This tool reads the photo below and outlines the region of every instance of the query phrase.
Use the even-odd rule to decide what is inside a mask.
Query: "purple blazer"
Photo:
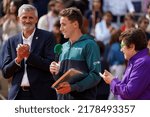
[[[150,98],[150,59],[149,48],[148,50],[147,48],[140,51],[131,58],[130,59],[124,75],[122,81],[121,81],[116,78],[113,79],[110,85],[111,89],[111,91],[115,94],[113,95],[118,95],[118,99],[125,100],[149,100]]]

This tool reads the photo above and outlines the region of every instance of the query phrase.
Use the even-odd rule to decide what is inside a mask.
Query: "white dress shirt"
[[[95,29],[95,38],[96,36],[95,40],[97,41],[101,41],[106,45],[109,43],[111,36],[110,30],[108,28],[106,24],[106,21],[104,20],[102,20],[96,24]],[[116,27],[112,24],[110,25],[116,29]]]
[[[25,64],[24,74],[22,79],[21,86],[30,86],[27,74],[27,69],[26,71],[27,65]],[[24,44],[28,44],[31,49],[31,45],[32,41],[35,31],[35,29],[32,34],[27,38],[24,37],[22,33],[23,43]],[[26,59],[23,60],[26,61]]]
[[[58,20],[58,17],[51,14],[53,13],[49,12],[48,14],[44,15],[41,17],[40,18],[38,22],[37,28],[38,27],[40,29],[47,30],[48,31],[52,31],[53,29],[54,23],[55,25],[56,20]]]
[[[96,24],[95,29],[95,33],[96,41],[102,41],[106,46],[108,44],[111,37],[111,34],[108,28],[107,28],[105,20],[102,20],[102,21]]]
[[[126,14],[127,12],[128,14],[128,11],[131,13],[135,11],[134,7],[131,1],[132,0],[104,0],[104,3],[103,8],[104,12],[109,11],[111,11],[113,15],[117,16],[121,16]]]

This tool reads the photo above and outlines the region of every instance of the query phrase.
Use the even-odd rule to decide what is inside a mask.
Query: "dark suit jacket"
[[[16,64],[15,62],[16,54],[16,50],[17,46],[19,43],[23,43],[23,41],[21,33],[15,36],[10,38],[6,43],[5,49],[5,53],[2,60],[3,60],[2,65],[2,72],[4,77],[7,78],[13,77],[12,80],[12,85],[9,92],[8,99],[15,99],[19,90],[20,86],[24,73],[24,64],[27,64],[27,73],[31,89],[34,99],[42,100],[47,99],[56,99],[56,93],[51,87],[52,83],[54,82],[52,76],[49,71],[49,67],[50,63],[54,60],[54,52],[55,40],[53,34],[44,30],[36,29],[32,42],[30,51],[31,53],[28,58],[26,62],[22,61],[21,63],[21,67]]]

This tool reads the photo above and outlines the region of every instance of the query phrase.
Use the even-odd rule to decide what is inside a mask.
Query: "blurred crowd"
[[[17,19],[17,13],[18,9],[22,4],[26,4],[28,3],[33,5],[37,8],[39,16],[39,20],[37,24],[38,28],[49,31],[54,33],[56,42],[62,44],[67,41],[61,33],[60,29],[59,16],[59,12],[63,9],[69,7],[76,7],[80,9],[83,15],[83,19],[84,23],[82,31],[83,33],[87,33],[93,36],[97,42],[100,48],[101,55],[102,69],[102,74],[105,68],[110,71],[113,75],[122,78],[127,63],[124,58],[123,54],[120,50],[120,46],[119,37],[122,32],[131,28],[140,28],[144,30],[147,37],[148,44],[147,47],[150,47],[150,0],[0,0],[0,50],[3,54],[2,48],[6,40],[10,37],[15,35],[21,31],[20,26]],[[116,99],[113,95],[109,93],[109,85],[102,83],[102,80],[98,86],[101,91],[102,89],[104,93],[99,92],[97,99]],[[0,94],[0,98],[4,98],[7,97],[7,93],[9,81],[3,80],[0,72]]]

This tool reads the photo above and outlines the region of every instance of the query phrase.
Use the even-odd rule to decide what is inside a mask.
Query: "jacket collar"
[[[132,57],[130,58],[129,62],[131,62],[131,63],[138,59],[139,58],[143,57],[149,54],[149,49],[147,48],[144,49],[138,52]]]

